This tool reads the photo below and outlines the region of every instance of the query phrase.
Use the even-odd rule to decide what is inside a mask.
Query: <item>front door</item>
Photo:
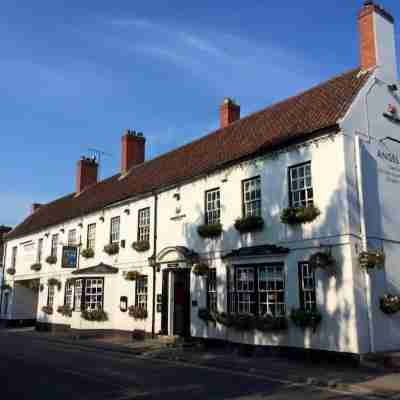
[[[173,325],[173,334],[186,337],[190,335],[190,270],[184,270],[180,271],[174,271],[174,285],[173,283],[174,290]]]

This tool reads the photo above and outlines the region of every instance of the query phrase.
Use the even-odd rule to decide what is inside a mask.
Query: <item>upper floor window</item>
[[[95,248],[95,244],[96,228],[96,224],[94,223],[89,225],[88,224],[87,235],[87,248],[90,249],[94,250]]]
[[[290,205],[293,207],[305,207],[313,205],[314,194],[313,191],[311,171],[311,161],[297,166],[289,167],[289,177]]]
[[[316,301],[315,278],[315,274],[313,270],[307,262],[302,262],[304,263],[299,263],[299,285],[300,305],[302,310],[307,311],[316,311]]]
[[[120,234],[120,218],[119,216],[111,219],[110,234],[110,243],[117,243],[119,242]]]
[[[53,236],[52,234],[51,249],[51,256],[53,257],[57,257],[58,237],[59,238],[58,234],[54,234]]]
[[[220,223],[221,212],[220,195],[220,188],[212,190],[206,192],[205,207],[205,223],[209,225],[214,224]]]
[[[136,285],[135,302],[136,306],[137,306],[146,310],[147,310],[148,287],[148,277],[146,276],[141,276],[140,278],[136,280]]]
[[[140,210],[138,214],[138,241],[144,241],[149,242],[150,240],[150,208],[147,208]]]
[[[39,239],[38,241],[37,254],[37,262],[40,263],[42,259],[43,247],[43,239]]]
[[[73,230],[69,230],[68,235],[68,246],[76,246],[77,244],[77,233],[76,229],[71,229]]]
[[[209,312],[210,311],[217,311],[217,281],[216,268],[211,268],[209,269],[208,278],[208,300],[207,298]]]
[[[243,205],[244,217],[255,216],[261,216],[261,180],[259,176],[254,178],[243,181],[242,186],[243,184]]]
[[[18,247],[16,246],[12,248],[11,266],[11,268],[15,269],[16,268],[17,254]]]

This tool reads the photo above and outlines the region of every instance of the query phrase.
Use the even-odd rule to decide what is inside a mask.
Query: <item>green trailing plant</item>
[[[135,281],[141,278],[142,276],[142,274],[137,271],[128,271],[125,276],[125,279],[129,281]]]
[[[61,290],[61,285],[62,287],[61,281],[57,280],[59,279],[53,278],[49,278],[47,282],[48,286],[56,286],[59,291]]]
[[[119,253],[119,244],[117,243],[111,243],[104,246],[104,252],[109,255],[114,255]]]
[[[306,207],[290,207],[283,210],[281,214],[281,222],[288,225],[298,225],[302,224],[309,223],[315,220],[321,213],[319,209],[315,206],[311,205]]]
[[[80,254],[81,254],[82,257],[86,259],[93,258],[95,254],[93,249],[89,248],[85,248],[87,249],[83,249]]]
[[[51,306],[46,306],[48,305],[42,307],[42,312],[48,315],[52,315],[53,313],[53,307]]]
[[[133,243],[132,244],[132,248],[138,252],[144,252],[149,250],[150,248],[150,242],[148,241],[137,241]]]
[[[361,268],[366,269],[375,269],[375,268],[379,269],[384,268],[386,257],[383,251],[379,250],[372,250],[365,252],[361,252],[359,256],[359,263]]]
[[[394,314],[400,311],[400,296],[390,295],[392,294],[387,294],[380,298],[380,308],[383,313],[390,315]]]
[[[197,231],[199,235],[203,238],[216,238],[222,235],[222,224],[218,223],[215,224],[204,224],[197,227]]]
[[[322,314],[317,311],[307,311],[300,309],[292,309],[290,316],[291,321],[297,326],[304,329],[304,328],[311,327],[314,332],[322,320]]]
[[[31,270],[37,272],[41,270],[42,266],[40,263],[36,263],[32,265],[31,266]]]
[[[255,319],[255,329],[260,330],[258,331],[264,332],[283,331],[288,329],[288,322],[286,316],[275,317],[267,315],[265,316],[261,316]]]
[[[207,276],[209,271],[209,265],[206,263],[202,262],[197,264],[193,267],[193,273],[197,276]]]
[[[46,263],[53,265],[57,263],[57,257],[52,255],[48,256],[46,259]]]
[[[62,315],[66,317],[71,317],[72,315],[72,310],[70,306],[68,305],[62,305],[57,308],[57,312]]]
[[[248,216],[246,217],[237,219],[234,225],[236,229],[237,230],[241,233],[245,233],[262,230],[264,226],[264,221],[262,217],[258,216]]]
[[[148,315],[147,310],[141,307],[137,306],[130,306],[128,309],[129,312],[129,316],[137,320],[142,320],[147,319]]]
[[[85,310],[81,312],[81,316],[84,320],[91,321],[99,322],[103,322],[108,320],[108,316],[106,312],[101,309],[97,309],[99,310]]]
[[[12,289],[12,288],[9,284],[5,283],[1,285],[1,290],[4,291],[11,291]]]
[[[336,265],[336,261],[331,254],[323,252],[315,252],[309,259],[309,265],[313,270],[320,269],[329,272],[334,273]]]
[[[9,268],[6,270],[7,274],[11,275],[15,275],[16,271],[16,269],[14,268]]]

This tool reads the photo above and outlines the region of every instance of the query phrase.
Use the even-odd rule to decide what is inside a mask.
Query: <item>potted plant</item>
[[[104,246],[104,252],[109,255],[114,255],[119,253],[119,244],[117,243],[111,243]]]
[[[335,268],[336,264],[336,262],[332,255],[328,253],[322,252],[315,252],[309,259],[309,264],[312,269],[321,269],[329,272],[333,272]]]
[[[46,306],[48,305],[42,307],[42,312],[48,315],[52,315],[53,313],[53,307],[51,306]]]
[[[80,254],[81,254],[82,257],[86,259],[93,258],[95,254],[93,249],[89,248],[85,249],[83,249]]]
[[[61,281],[57,280],[59,279],[53,278],[49,278],[47,283],[49,287],[50,286],[56,286],[60,292],[61,289],[61,285],[62,287]]]
[[[139,279],[143,275],[136,271],[128,271],[125,275],[125,279],[129,281],[135,281]]]
[[[150,242],[148,241],[138,240],[140,241],[137,241],[132,244],[132,248],[138,252],[144,252],[149,250],[150,248]]]
[[[315,220],[321,213],[317,207],[313,205],[310,205],[305,207],[290,207],[283,210],[281,214],[281,222],[288,225],[297,225],[302,224],[309,223]]]
[[[197,276],[207,276],[209,271],[209,266],[208,264],[204,262],[200,262],[194,266],[192,272]]]
[[[31,270],[36,272],[40,271],[42,267],[40,263],[36,263],[32,265],[31,266]]]
[[[11,267],[6,270],[7,274],[11,275],[15,275],[16,271],[16,269]]]
[[[245,233],[262,230],[264,226],[264,221],[262,217],[258,216],[245,216],[247,217],[240,218],[236,220],[234,225],[236,229],[237,230],[241,233]]]
[[[105,311],[101,309],[96,309],[98,310],[84,310],[81,312],[81,316],[84,320],[91,321],[99,322],[103,322],[108,320],[108,316],[106,312]]]
[[[129,312],[129,316],[130,316],[137,320],[143,320],[147,318],[148,316],[147,310],[141,307],[137,306],[130,306],[128,310]]]
[[[400,311],[400,296],[390,295],[392,294],[387,294],[380,298],[380,308],[382,312],[388,315],[391,315],[396,313]]]
[[[222,235],[222,224],[218,223],[214,223],[216,224],[204,224],[197,227],[197,231],[199,235],[203,238],[216,238]]]
[[[62,305],[57,308],[57,312],[62,315],[66,317],[71,317],[72,315],[72,310],[70,306],[68,305]]]
[[[290,318],[295,325],[299,327],[304,328],[311,327],[314,332],[322,320],[322,315],[317,311],[306,311],[302,309],[293,309],[290,314]]]
[[[46,258],[46,263],[50,264],[54,264],[53,265],[57,263],[57,257],[55,256],[51,255]]]
[[[376,268],[380,269],[384,267],[386,258],[384,252],[380,250],[372,250],[365,252],[361,252],[359,256],[359,263],[361,268],[366,269],[372,269]]]

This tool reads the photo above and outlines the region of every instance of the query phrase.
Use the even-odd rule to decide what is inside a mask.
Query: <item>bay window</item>
[[[74,286],[74,282],[70,280],[66,282],[65,289],[65,296],[64,305],[67,306],[72,309],[73,307],[73,300]]]
[[[207,301],[208,309],[211,311],[217,311],[217,283],[216,268],[210,268],[208,274],[208,280],[207,284],[208,288],[207,293]]]
[[[314,271],[307,262],[299,263],[299,288],[300,302],[300,306],[303,311],[312,312],[316,311],[317,307],[316,300],[315,277],[315,273]]]
[[[74,297],[74,311],[80,311],[85,310],[89,311],[103,309],[104,293],[104,278],[85,278],[75,280],[75,284],[71,282],[72,287],[68,289],[68,296],[66,287],[66,301],[67,303],[67,299]],[[72,295],[73,291],[75,293]]]

